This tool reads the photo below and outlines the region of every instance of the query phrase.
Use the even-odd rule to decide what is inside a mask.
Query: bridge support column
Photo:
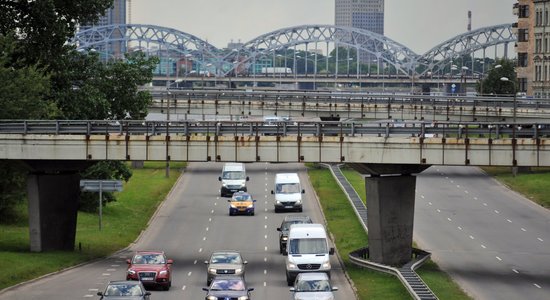
[[[429,166],[421,165],[404,165],[352,164],[353,168],[364,174],[372,175],[365,178],[365,182],[367,198],[367,218],[369,250],[369,257],[371,261],[387,265],[400,266],[410,261],[412,257],[413,227],[414,218],[415,192],[416,178],[413,174],[421,172]]]
[[[77,172],[84,169],[91,164],[87,162],[78,162],[63,164],[63,162],[26,162],[32,169],[27,178],[28,208],[29,216],[30,250],[34,252],[57,250],[74,251],[76,230],[78,202],[80,195],[80,174]]]

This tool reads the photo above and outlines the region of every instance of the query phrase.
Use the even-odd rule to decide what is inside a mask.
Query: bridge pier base
[[[430,166],[422,165],[392,165],[370,164],[352,164],[353,168],[363,174],[371,174],[365,178],[365,183],[367,198],[367,217],[369,252],[369,260],[386,265],[401,266],[412,259],[412,250],[416,178],[413,174],[419,173]]]
[[[35,252],[58,250],[70,251],[74,250],[76,230],[78,202],[80,195],[80,176],[78,171],[87,167],[90,163],[70,163],[65,165],[61,162],[42,162],[38,163],[26,162],[32,169],[27,178],[28,207],[29,217],[30,251]],[[55,168],[55,164],[59,170],[54,171],[48,167]]]

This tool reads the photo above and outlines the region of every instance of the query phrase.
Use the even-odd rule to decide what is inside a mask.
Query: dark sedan
[[[304,215],[290,215],[285,217],[281,224],[277,229],[279,232],[279,245],[281,254],[285,253],[290,227],[293,224],[311,224],[312,222],[311,217]]]
[[[255,288],[247,288],[246,283],[241,276],[231,275],[219,275],[213,279],[209,287],[202,289],[207,292],[205,300],[232,299],[247,300],[251,300],[250,293]]]

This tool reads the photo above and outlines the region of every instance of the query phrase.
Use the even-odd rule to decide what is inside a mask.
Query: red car
[[[146,286],[158,286],[166,290],[170,288],[172,279],[171,276],[171,267],[173,263],[172,259],[167,259],[163,251],[139,251],[134,254],[133,258],[127,260],[128,267],[127,274],[127,280],[139,280]]]

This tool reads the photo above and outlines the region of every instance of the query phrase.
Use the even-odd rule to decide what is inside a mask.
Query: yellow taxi
[[[235,192],[229,201],[229,215],[232,216],[238,214],[254,215],[255,211],[255,204],[256,200],[253,199],[251,195],[245,192]]]

